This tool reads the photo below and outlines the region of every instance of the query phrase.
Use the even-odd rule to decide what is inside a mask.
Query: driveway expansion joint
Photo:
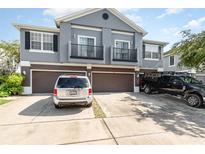
[[[101,141],[112,139],[114,138],[105,138],[103,139],[89,140],[76,142],[72,142],[59,144],[60,145],[68,145],[77,144],[90,142]]]
[[[113,140],[115,141],[116,145],[120,145],[119,144],[111,131],[104,119],[102,119],[103,122],[111,135]]]
[[[59,122],[68,122],[77,121],[88,120],[97,119],[101,119],[99,118],[81,118],[79,119],[74,119],[62,120],[58,120],[44,121],[39,121],[33,122],[21,123],[7,124],[0,124],[0,128],[2,126],[8,126],[19,125],[34,124],[46,123]]]
[[[153,135],[162,134],[166,134],[170,132],[154,132],[152,133],[145,133],[134,135],[130,135],[124,136],[114,137],[117,139],[125,138],[134,137],[139,137],[137,136],[141,137],[139,136]]]

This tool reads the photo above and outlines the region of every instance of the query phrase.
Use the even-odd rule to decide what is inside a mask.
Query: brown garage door
[[[93,91],[96,92],[133,92],[134,90],[133,81],[134,83],[134,75],[132,74],[120,74],[102,73],[93,73],[92,76],[92,83]]]
[[[33,71],[32,74],[32,92],[35,93],[52,93],[53,91],[54,86],[56,81],[58,77],[59,76],[63,74],[70,74],[81,75],[85,75],[85,73],[79,72],[80,73],[66,72],[53,72],[37,71]]]

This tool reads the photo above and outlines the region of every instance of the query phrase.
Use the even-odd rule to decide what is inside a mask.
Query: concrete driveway
[[[205,144],[205,109],[196,109],[187,106],[179,99],[164,95],[149,95],[129,93],[105,93],[101,94],[95,94],[95,97],[98,103],[107,116],[107,118],[95,118],[93,112],[92,108],[78,107],[72,107],[60,109],[55,109],[52,103],[52,99],[50,95],[40,96],[26,96],[18,97],[11,102],[0,106],[0,144]]]
[[[80,107],[72,107],[59,109],[55,109],[53,104],[51,96],[47,95],[45,96],[26,96],[18,97],[10,103],[6,104],[0,106],[0,144],[77,144],[75,143],[84,144],[113,144],[115,143],[111,135],[105,125],[103,119],[95,119],[92,108]]]
[[[118,144],[205,144],[205,108],[200,109],[192,108],[184,104],[183,100],[166,95],[157,94],[153,95],[146,95],[142,93],[135,94],[133,93],[104,93],[95,95],[95,97],[103,110],[108,117],[104,119],[114,138]]]

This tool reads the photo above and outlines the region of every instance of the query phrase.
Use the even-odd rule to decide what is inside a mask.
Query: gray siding
[[[142,67],[147,68],[157,69],[158,68],[163,68],[163,46],[160,55],[161,53],[161,59],[157,60],[147,60],[143,58],[143,55],[141,55],[142,58],[141,57],[142,61]],[[159,44],[154,44],[152,45],[157,45],[162,46]],[[142,50],[141,54],[144,52]],[[146,44],[150,44],[152,43],[148,43]]]
[[[61,23],[60,28],[60,62],[67,62],[68,60],[68,43],[71,42],[71,24],[69,23]]]
[[[135,37],[134,32],[132,37],[132,35],[128,35],[120,34],[112,33],[112,44],[111,42],[112,47],[115,47],[115,40],[122,40],[129,41],[130,43],[130,49],[136,49],[136,47],[138,51],[138,47],[136,46],[135,45],[135,41],[134,37]],[[138,65],[138,62],[126,62],[112,61],[112,64],[128,65]],[[111,54],[110,56],[112,57]]]
[[[115,46],[115,40],[123,40],[130,41],[130,48],[133,49],[135,47],[134,42],[134,34],[133,36],[129,35],[124,35],[120,34],[112,33],[112,46]]]
[[[21,30],[20,33],[21,46],[20,59],[23,61],[40,62],[58,62],[59,60],[59,49],[58,52],[54,53],[47,53],[31,52],[30,50],[26,50],[25,47],[25,30]],[[59,34],[56,33],[58,36],[59,38]],[[58,40],[59,42],[59,39]]]
[[[71,22],[72,24],[76,24],[90,26],[105,28],[111,29],[115,29],[124,31],[128,31],[135,32],[135,30],[129,26],[117,17],[113,15],[113,14],[108,11],[104,9],[104,10],[99,11],[82,17],[77,19],[72,20]],[[104,20],[102,17],[103,12],[104,13],[107,13],[109,16],[108,20]]]
[[[135,32],[134,37],[134,49],[137,49],[138,56],[137,54],[138,58],[138,65],[141,66],[142,66],[142,43],[143,45],[142,40],[143,36],[140,34]]]
[[[163,67],[163,63],[162,60],[148,60],[142,59],[143,67],[146,68],[154,68],[152,69],[162,68]]]
[[[100,31],[87,30],[83,29],[71,28],[71,43],[75,44],[79,44],[78,40],[78,36],[80,35],[87,36],[95,37],[96,39],[96,46],[103,46],[102,37],[102,32]],[[82,59],[68,58],[68,62],[84,63],[88,63],[95,64],[95,63],[99,64],[103,64],[104,62],[104,60],[96,60]]]
[[[179,67],[178,64],[180,60],[180,56],[179,55],[175,55],[174,57],[174,61],[175,65],[173,66],[168,65],[170,64],[170,56],[169,55],[165,55],[163,58],[163,65],[164,71],[177,71],[175,72],[180,71],[190,71],[191,69],[184,67]]]
[[[58,37],[59,43],[58,45],[59,49],[57,53],[36,53],[25,50],[25,31],[21,30],[21,61],[50,62],[71,63],[75,62],[77,63],[108,64],[131,65],[139,66],[149,68],[155,68],[162,67],[162,60],[158,61],[147,61],[142,58],[142,41],[143,35],[135,30],[105,9],[100,11],[99,11],[92,14],[81,17],[77,19],[72,20],[69,22],[64,22],[60,24],[60,33],[58,33]],[[94,60],[78,59],[70,58],[71,43],[77,44],[78,35],[84,35],[89,36],[96,37],[96,46],[104,46],[104,54],[105,60]],[[131,49],[137,49],[138,55],[138,62],[117,62],[119,61],[112,62],[111,55],[111,51],[115,44],[114,43],[116,39],[121,40],[127,40],[131,42]],[[94,27],[102,29],[102,31],[98,31],[88,30],[83,29],[71,28],[71,25],[75,25],[86,26]],[[133,36],[129,35],[120,34],[112,33],[112,30],[116,30],[121,31],[133,33]],[[104,20],[102,17],[102,13],[107,13],[109,16],[108,20]]]
[[[112,29],[104,28],[103,27],[102,35],[102,39],[105,50],[104,49],[105,53],[104,52],[105,56],[105,64],[110,64],[111,60],[111,55],[110,57],[111,53],[112,40],[111,33],[112,35],[111,30]]]
[[[95,37],[96,39],[96,45],[98,46],[102,46],[102,32],[100,31],[87,30],[81,29],[71,28],[71,39],[72,43],[77,44],[78,44],[78,35],[88,36]]]

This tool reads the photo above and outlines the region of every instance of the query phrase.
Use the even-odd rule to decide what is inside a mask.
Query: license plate
[[[75,90],[70,90],[69,93],[69,95],[77,95],[77,91]]]

